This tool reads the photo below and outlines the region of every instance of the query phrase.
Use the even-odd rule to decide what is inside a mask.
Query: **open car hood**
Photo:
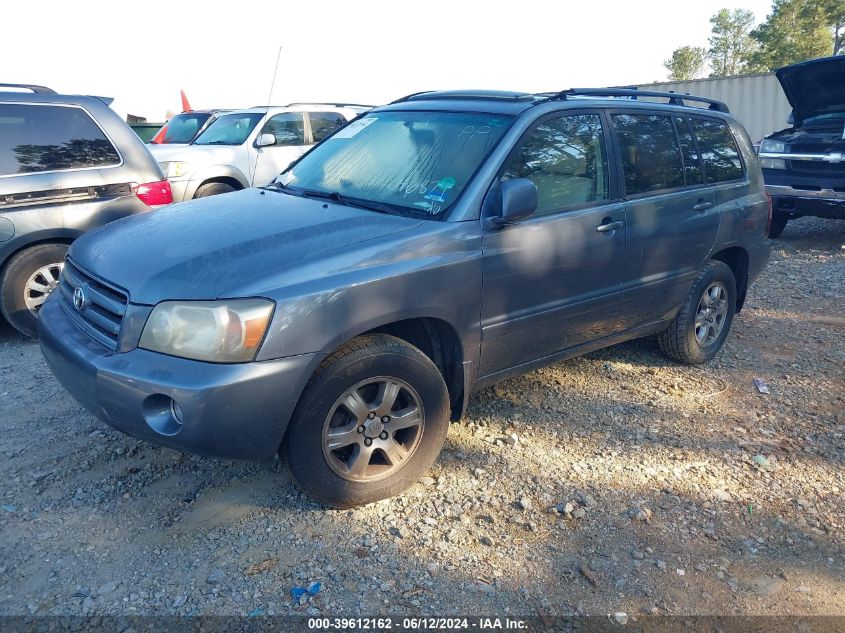
[[[845,54],[832,57],[820,58],[780,68],[775,73],[793,110],[795,124],[799,125],[808,118],[834,112],[845,112]]]

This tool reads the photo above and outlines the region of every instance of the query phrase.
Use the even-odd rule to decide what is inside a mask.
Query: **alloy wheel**
[[[27,281],[24,288],[24,298],[27,309],[33,314],[37,314],[44,302],[52,291],[55,290],[59,283],[60,276],[64,266],[63,262],[44,265],[32,274]]]
[[[424,431],[425,417],[420,396],[408,383],[394,377],[378,377],[364,380],[351,387],[334,403],[323,425],[322,436],[323,454],[332,470],[338,475],[350,481],[367,482],[382,479],[394,473],[409,461],[419,444]]]
[[[708,347],[716,341],[723,330],[728,310],[728,292],[726,286],[721,282],[717,281],[710,284],[701,296],[695,316],[695,334],[697,343],[702,347]]]

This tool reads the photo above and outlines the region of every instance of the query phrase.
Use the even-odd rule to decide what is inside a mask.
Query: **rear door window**
[[[619,142],[624,173],[626,195],[630,196],[650,192],[672,189],[684,186],[684,176],[681,152],[670,116],[651,114],[613,114],[612,118]]]
[[[309,112],[309,116],[313,140],[314,143],[320,142],[330,134],[346,123],[346,119],[339,113],[335,112]]]
[[[694,138],[690,129],[688,120],[684,117],[675,117],[675,123],[682,152],[684,164],[685,182],[687,186],[699,185],[704,183],[704,178],[701,163],[701,158]]]
[[[736,143],[728,126],[724,121],[712,118],[696,117],[690,117],[704,162],[706,182],[711,183],[726,182],[743,178],[743,166]]]
[[[24,174],[60,170],[106,167],[120,164],[121,160],[117,151],[100,128],[83,108],[63,106],[23,104],[0,104],[0,175]]]

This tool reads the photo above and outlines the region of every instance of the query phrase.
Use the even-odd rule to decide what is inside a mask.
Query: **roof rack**
[[[390,103],[395,104],[413,100],[419,97],[428,100],[468,100],[487,101],[491,100],[512,101],[532,101],[537,99],[537,95],[527,93],[490,90],[452,90],[448,91],[425,91],[409,94]]]
[[[12,88],[24,90],[28,90],[34,93],[41,94],[57,94],[54,90],[44,86],[39,85],[6,83],[0,83],[0,88]]]
[[[354,107],[371,108],[376,107],[372,105],[353,103],[342,103],[320,102],[294,102],[286,105],[285,107],[305,106],[314,105],[320,106],[343,107]]]
[[[549,100],[565,100],[571,96],[604,97],[629,97],[635,100],[639,97],[667,98],[669,104],[674,105],[684,106],[686,101],[694,101],[708,104],[708,109],[725,113],[730,113],[728,106],[723,102],[703,97],[695,96],[683,93],[641,90],[634,88],[573,88],[559,92],[548,97]]]

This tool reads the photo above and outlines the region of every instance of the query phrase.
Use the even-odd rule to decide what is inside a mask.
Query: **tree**
[[[833,55],[845,54],[845,0],[821,0],[822,9],[827,17],[828,24],[833,34]]]
[[[706,64],[706,49],[700,47],[684,46],[674,50],[670,59],[664,61],[664,66],[669,72],[669,79],[676,81],[686,80],[698,78],[703,71]]]
[[[712,76],[729,76],[757,70],[754,65],[749,63],[752,54],[757,48],[756,41],[748,34],[754,23],[754,16],[752,12],[741,9],[730,10],[722,8],[718,13],[711,17],[712,34],[709,40],[708,56],[713,69]]]
[[[834,51],[834,39],[838,38],[838,33],[832,34],[836,20],[842,17],[836,13],[843,8],[841,1],[797,0],[774,0],[772,11],[765,22],[751,32],[752,37],[759,43],[759,49],[751,57],[752,64],[768,70],[814,58],[831,55]]]

